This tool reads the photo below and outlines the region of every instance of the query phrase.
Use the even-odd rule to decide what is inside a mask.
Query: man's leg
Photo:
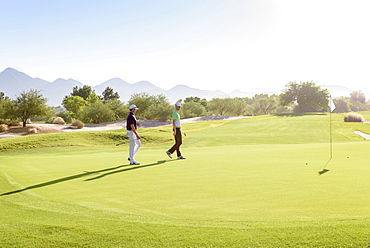
[[[134,162],[135,161],[134,158],[137,152],[141,145],[141,144],[140,140],[137,139],[135,135],[132,131],[128,131],[127,134],[127,135],[129,138],[130,147],[129,148],[129,157],[130,163]],[[139,142],[139,146],[138,144]]]
[[[181,156],[180,147],[182,143],[182,134],[180,129],[178,129],[176,133],[176,140],[177,148],[176,146],[177,157],[180,157]]]
[[[133,161],[134,160],[135,150],[135,140],[131,138],[130,137],[130,142],[129,155],[130,161]]]
[[[135,139],[134,142],[135,140],[135,144],[133,152],[133,160],[134,158],[141,146],[141,142],[140,139]]]
[[[181,131],[178,129],[177,129],[175,137],[174,135],[175,143],[169,150],[169,151],[171,154],[178,150],[178,149],[181,144],[180,142],[179,144],[179,139],[178,137],[182,138],[181,137]]]

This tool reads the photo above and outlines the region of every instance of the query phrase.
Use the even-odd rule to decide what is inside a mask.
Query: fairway
[[[370,194],[369,179],[370,143],[353,134],[354,130],[369,131],[369,125],[361,123],[351,124],[341,122],[342,115],[333,115],[333,158],[329,163],[328,115],[266,116],[249,118],[232,121],[216,121],[184,124],[183,129],[187,133],[182,150],[187,160],[169,159],[165,152],[174,142],[165,138],[169,135],[155,128],[139,130],[149,139],[136,156],[141,165],[129,165],[127,159],[128,144],[115,147],[116,140],[102,144],[71,146],[42,147],[31,149],[15,149],[0,153],[0,202],[1,214],[0,234],[2,247],[366,247],[370,245]],[[27,143],[27,136],[11,140]],[[113,132],[119,134],[123,130]]]

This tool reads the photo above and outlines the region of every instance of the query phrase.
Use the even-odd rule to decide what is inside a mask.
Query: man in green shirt
[[[169,157],[172,158],[172,153],[177,152],[177,155],[178,159],[186,159],[186,158],[182,156],[180,151],[180,147],[182,143],[182,137],[180,120],[180,116],[179,111],[181,109],[181,105],[178,101],[175,105],[175,109],[172,114],[172,121],[173,129],[174,133],[173,134],[175,138],[175,143],[172,148],[171,148],[167,151],[166,152]]]

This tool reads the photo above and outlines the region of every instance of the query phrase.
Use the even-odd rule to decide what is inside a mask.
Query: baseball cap
[[[181,107],[181,105],[178,101],[175,105],[175,106],[180,107]]]
[[[135,106],[134,104],[130,106],[129,109],[138,109],[136,105]]]

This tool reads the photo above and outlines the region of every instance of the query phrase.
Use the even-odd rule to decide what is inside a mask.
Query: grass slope
[[[367,247],[370,243],[370,203],[368,181],[370,168],[368,164],[370,143],[353,134],[354,130],[368,130],[368,124],[341,122],[342,115],[333,115],[334,158],[327,166],[328,173],[319,174],[329,159],[328,130],[328,115],[303,115],[299,116],[270,116],[256,117],[233,121],[221,121],[186,124],[183,128],[187,135],[184,141],[183,152],[189,159],[181,161],[171,160],[163,152],[172,145],[171,134],[159,132],[159,128],[140,130],[148,139],[136,158],[143,164],[131,167],[127,163],[127,145],[115,147],[115,143],[124,137],[113,138],[115,133],[121,135],[122,131],[65,134],[64,139],[68,146],[61,146],[53,140],[56,134],[37,135],[13,139],[15,143],[30,144],[40,138],[45,148],[13,150],[0,153],[0,219],[0,236],[2,247]],[[12,141],[0,142],[5,147],[11,147]]]

